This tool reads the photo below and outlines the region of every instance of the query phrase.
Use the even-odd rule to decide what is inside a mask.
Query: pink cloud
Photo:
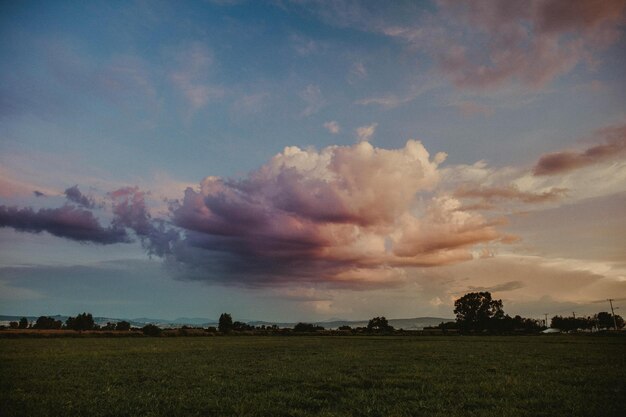
[[[515,185],[498,187],[471,187],[465,186],[460,188],[455,192],[455,196],[461,198],[476,198],[481,199],[487,202],[491,202],[497,200],[515,200],[527,203],[540,203],[557,200],[561,198],[566,194],[567,190],[562,188],[553,188],[547,191],[538,193],[519,190]]]
[[[46,208],[35,211],[30,208],[23,208],[0,206],[0,227],[10,227],[20,232],[39,233],[46,231],[52,235],[81,242],[88,242],[100,244],[127,243],[131,241],[124,229],[114,225],[107,228],[103,227],[91,211],[68,205],[52,209]]]
[[[134,231],[141,241],[144,247],[150,255],[164,256],[171,253],[171,246],[179,239],[179,235],[178,231],[169,226],[164,220],[153,220],[145,201],[146,193],[142,191],[137,187],[124,187],[109,193],[109,197],[114,201],[112,206],[114,217],[112,223],[113,227],[122,228],[128,228]]]
[[[469,117],[477,115],[481,115],[485,117],[493,116],[494,112],[494,108],[489,106],[469,101],[462,101],[454,104],[460,112],[464,117]]]
[[[418,48],[425,50],[434,57],[440,70],[459,87],[472,89],[495,88],[509,82],[515,82],[539,89],[560,75],[568,72],[581,62],[592,62],[594,54],[614,43],[620,37],[626,5],[624,0],[593,1],[581,0],[537,0],[515,1],[480,0],[468,2],[460,2],[452,0],[439,0],[439,9],[418,27],[377,24],[376,30],[390,36],[402,39]]]
[[[173,248],[173,256],[167,259],[170,268],[183,272],[187,277],[253,286],[295,281],[323,283],[354,288],[391,285],[403,282],[404,267],[441,265],[471,259],[470,248],[476,244],[497,240],[500,236],[495,224],[478,214],[459,210],[460,202],[452,197],[423,197],[420,205],[418,197],[433,192],[439,183],[438,165],[445,159],[445,154],[437,154],[433,159],[419,141],[409,140],[404,148],[391,150],[376,148],[366,141],[350,146],[330,146],[319,151],[289,147],[260,168],[239,181],[207,176],[199,190],[187,189],[183,200],[172,211],[172,223],[186,231],[186,238]]]
[[[95,204],[94,199],[83,194],[79,189],[77,185],[66,189],[64,193],[67,199],[86,208],[94,208]]]
[[[626,152],[626,125],[619,125],[602,129],[596,132],[596,137],[603,138],[605,143],[590,147],[583,151],[564,151],[552,153],[541,156],[539,160],[533,169],[534,176],[543,176],[560,174],[607,161],[623,156]]]

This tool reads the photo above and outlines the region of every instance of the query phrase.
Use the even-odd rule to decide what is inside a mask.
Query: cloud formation
[[[182,48],[175,57],[178,64],[178,68],[169,75],[174,85],[178,88],[189,104],[192,112],[194,112],[206,106],[208,102],[214,99],[221,98],[224,94],[224,89],[216,85],[210,84],[208,80],[208,75],[213,64],[213,57],[210,51],[202,45],[197,42]]]
[[[127,243],[131,241],[125,230],[115,225],[106,228],[101,225],[91,211],[68,205],[53,209],[45,208],[35,211],[30,208],[9,207],[2,205],[0,209],[0,227],[10,227],[22,232],[39,233],[45,231],[55,236],[82,242],[88,242],[100,244]]]
[[[308,117],[316,113],[326,104],[326,100],[324,98],[319,86],[310,84],[299,93],[299,97],[306,103],[306,107],[302,111],[300,114],[301,117]]]
[[[622,0],[594,2],[583,0],[545,0],[510,2],[487,0],[464,3],[447,0],[441,0],[440,4],[440,16],[447,24],[462,26],[462,31],[450,31],[450,36],[433,52],[440,67],[458,87],[481,88],[496,87],[508,81],[516,81],[531,87],[542,87],[556,77],[569,71],[582,61],[592,62],[593,53],[614,43],[620,35],[620,28],[626,3]]]
[[[327,129],[331,134],[338,134],[340,130],[340,126],[338,122],[336,121],[328,121],[323,124],[323,127]]]
[[[574,151],[565,151],[546,154],[541,157],[533,169],[534,176],[543,176],[560,174],[607,161],[626,155],[626,125],[604,128],[596,132],[598,136],[604,137],[605,143],[590,147],[583,151],[578,152]]]
[[[471,259],[469,248],[473,245],[498,239],[497,224],[477,214],[459,210],[460,202],[451,196],[432,195],[439,181],[438,166],[447,156],[440,152],[433,159],[419,141],[409,140],[404,148],[391,150],[376,148],[364,141],[352,146],[330,146],[319,151],[289,147],[259,169],[239,181],[208,176],[200,185],[200,190],[187,189],[184,198],[172,212],[172,223],[186,231],[186,238],[173,247],[173,256],[167,258],[171,267],[197,279],[214,280],[233,284],[262,285],[280,282],[316,282],[349,287],[387,285],[403,282],[406,273],[403,267],[440,265]]]
[[[179,232],[166,224],[165,220],[153,220],[147,207],[145,199],[146,193],[139,190],[139,187],[124,187],[111,192],[109,195],[113,201],[113,211],[114,217],[112,223],[113,227],[120,228],[131,228],[140,239],[144,247],[150,255],[163,256],[171,252],[171,246],[179,239]]]
[[[559,188],[554,188],[540,193],[525,191],[521,191],[514,185],[508,185],[510,186],[494,187],[461,187],[455,192],[455,196],[461,198],[479,198],[486,202],[492,202],[498,200],[515,200],[527,203],[540,203],[557,200],[566,194],[567,189]]]
[[[373,136],[375,132],[378,125],[377,123],[372,123],[372,124],[364,126],[362,126],[356,129],[356,133],[357,137],[360,141],[369,141]]]
[[[86,208],[92,208],[96,205],[93,199],[81,193],[77,185],[66,189],[64,193],[67,199]]]
[[[622,0],[591,1],[585,0],[525,0],[515,1],[479,0],[468,2],[449,0],[439,0],[431,10],[417,2],[402,4],[402,14],[394,13],[398,8],[397,4],[390,8],[380,7],[375,8],[359,2],[305,3],[306,7],[327,21],[341,27],[349,27],[381,34],[407,43],[413,51],[424,52],[434,61],[436,68],[458,87],[476,90],[497,88],[509,83],[517,83],[525,87],[540,88],[561,75],[567,73],[582,62],[592,67],[596,64],[596,53],[614,44],[622,34],[626,1]],[[360,104],[376,103],[389,106],[398,100],[368,101]]]

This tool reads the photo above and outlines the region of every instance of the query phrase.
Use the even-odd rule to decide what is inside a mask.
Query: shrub
[[[142,331],[144,335],[156,337],[161,335],[162,329],[157,326],[153,324],[146,324],[142,329]]]

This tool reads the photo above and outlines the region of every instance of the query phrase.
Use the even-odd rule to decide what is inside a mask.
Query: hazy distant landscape
[[[111,322],[128,321],[133,327],[142,327],[147,324],[154,324],[164,328],[177,328],[182,326],[217,327],[218,323],[218,319],[198,318],[178,318],[173,320],[169,320],[156,318],[124,318],[94,317],[95,324],[102,325]],[[389,324],[397,329],[414,330],[420,330],[425,327],[436,326],[443,322],[453,321],[455,319],[449,318],[427,317],[418,317],[416,318],[389,319]],[[366,327],[368,323],[368,319],[364,320],[341,320],[337,319],[333,320],[316,322],[312,324],[318,324],[328,329],[335,329],[342,326],[359,327]],[[276,325],[281,328],[293,328],[298,322],[274,322],[258,320],[248,320],[244,319],[243,322],[253,326],[259,326],[263,325],[268,326]],[[18,321],[24,316],[16,316],[0,315],[0,325],[8,326],[11,321]],[[52,318],[65,322],[69,316],[53,315]],[[35,322],[39,316],[26,316],[29,322]]]

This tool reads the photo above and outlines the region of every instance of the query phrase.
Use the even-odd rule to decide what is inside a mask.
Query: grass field
[[[626,337],[557,336],[475,337],[308,337],[109,338],[0,339],[0,416],[15,416],[356,416],[626,416]]]

